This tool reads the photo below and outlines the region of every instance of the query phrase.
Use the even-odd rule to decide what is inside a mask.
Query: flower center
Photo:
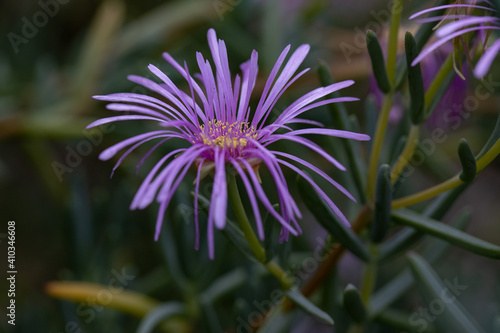
[[[246,122],[235,122],[230,124],[227,122],[211,120],[206,126],[204,124],[200,126],[200,138],[205,145],[213,147],[218,146],[225,148],[232,149],[237,148],[241,149],[247,146],[249,139],[255,139],[257,136],[256,129],[252,127]]]

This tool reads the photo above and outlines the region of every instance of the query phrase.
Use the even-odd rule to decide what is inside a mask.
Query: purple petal
[[[410,20],[417,17],[422,15],[433,11],[437,11],[442,9],[453,8],[470,8],[483,9],[493,11],[493,9],[489,7],[473,5],[471,4],[453,4],[451,5],[446,5],[438,6],[426,9],[418,12],[414,14],[409,17]]]
[[[211,214],[209,214],[207,224],[207,240],[208,254],[210,259],[213,260],[215,255],[214,234],[214,227],[213,218]]]
[[[245,118],[251,94],[255,85],[256,80],[258,72],[258,67],[257,63],[258,59],[258,53],[254,50],[249,61],[241,65],[243,76],[241,88],[241,92],[240,101],[237,113],[237,121],[241,121]]]
[[[232,88],[231,75],[229,69],[227,54],[227,50],[225,46],[224,41],[218,40],[214,29],[210,29],[207,34],[208,40],[209,45],[216,68],[217,78],[220,95],[223,93],[225,97],[220,99],[220,107],[226,106],[228,110],[233,100],[233,92]]]
[[[311,125],[320,127],[324,127],[324,124],[320,122],[308,119],[295,118],[288,121],[287,120],[287,124],[295,123],[299,123]],[[291,128],[289,128],[290,130],[291,132]]]
[[[205,110],[206,114],[209,119],[213,119],[215,115],[214,112],[218,110],[218,104],[216,96],[217,96],[217,90],[215,80],[212,69],[209,63],[203,57],[201,53],[197,52],[196,56],[197,58],[198,65],[200,69],[202,81],[205,87],[208,104],[208,109]]]
[[[93,96],[94,99],[113,102],[120,102],[141,104],[147,106],[155,108],[162,111],[169,116],[176,119],[181,119],[169,110],[174,109],[169,105],[153,97],[145,95],[130,93],[117,93],[113,94],[104,96],[100,95]]]
[[[148,189],[150,185],[152,180],[155,176],[160,168],[164,165],[167,160],[171,157],[186,150],[185,147],[181,149],[177,149],[170,152],[161,159],[153,168],[148,174],[142,183],[135,195],[130,206],[131,210],[137,209],[141,209],[145,207],[151,203],[154,199],[154,195],[148,195]]]
[[[312,185],[317,192],[333,211],[340,219],[344,224],[350,227],[350,223],[343,213],[338,208],[324,191],[306,174],[300,170],[296,169],[295,167],[295,171],[309,183]],[[285,161],[281,160],[280,162],[289,167],[294,168],[294,166],[289,163]]]
[[[437,37],[441,38],[446,36],[454,32],[467,26],[476,24],[485,23],[489,23],[498,22],[498,18],[492,17],[481,16],[479,17],[470,17],[462,19],[457,21],[451,22],[445,25],[438,29],[435,33]]]
[[[263,106],[263,110],[267,110],[275,99],[278,94],[286,84],[300,66],[310,50],[310,46],[306,44],[299,46],[299,47],[291,56],[280,75],[277,79],[267,99]]]
[[[142,77],[133,75],[129,75],[128,78],[130,81],[136,83],[145,87],[163,96],[180,109],[178,110],[172,107],[168,108],[182,119],[187,121],[186,116],[188,117],[190,121],[194,124],[198,123],[194,118],[191,112],[187,110],[185,106],[173,95],[164,88],[157,83],[149,79]]]
[[[113,111],[124,112],[135,112],[151,116],[160,118],[168,121],[170,119],[164,115],[156,111],[151,110],[147,108],[142,107],[135,105],[116,103],[112,103],[107,105],[106,104],[106,108]]]
[[[150,132],[142,134],[129,138],[114,145],[106,149],[99,155],[99,159],[104,161],[108,160],[114,156],[117,152],[126,147],[144,139],[150,137],[154,137],[158,135],[166,134],[170,131],[153,131],[155,132]]]
[[[169,140],[170,138],[166,137],[168,138],[162,140],[154,145],[154,146],[150,148],[146,154],[144,154],[140,161],[137,164],[135,170],[135,174],[136,176],[140,167],[151,154],[161,145],[165,142]]]
[[[363,134],[342,130],[329,129],[319,128],[309,128],[307,129],[295,130],[286,134],[291,135],[315,134],[326,135],[340,138],[351,139],[361,141],[370,141],[370,136]]]
[[[161,136],[157,136],[146,138],[140,141],[128,149],[119,159],[113,168],[111,173],[111,177],[112,177],[115,171],[120,165],[125,158],[133,151],[138,147],[147,142],[158,138],[164,137],[167,135],[159,135]],[[160,142],[163,143],[171,138],[172,137],[167,137],[166,141],[165,139]]]
[[[211,201],[210,214],[213,215],[215,226],[219,229],[223,229],[226,223],[227,203],[228,198],[227,195],[227,186],[226,181],[225,164],[224,153],[221,149],[220,151],[214,153],[215,157],[215,173],[212,194]]]
[[[203,157],[200,162],[198,166],[195,182],[194,203],[194,211],[195,233],[195,250],[199,250],[200,235],[199,228],[199,210],[198,205],[199,205],[198,201],[199,193],[199,186],[201,181],[200,176],[202,167],[205,160]]]
[[[286,206],[283,202],[281,204],[282,209],[286,207],[286,213],[285,220],[287,215],[292,217],[294,213],[300,217],[300,212],[287,187],[287,183],[285,178],[280,168],[276,157],[267,149],[254,140],[252,142],[258,150],[254,154],[258,157],[265,163],[275,182],[280,200],[286,202]]]
[[[167,203],[161,203],[159,209],[157,217],[156,225],[155,230],[155,235],[154,237],[155,241],[158,241],[161,230],[162,224],[164,219],[164,215],[167,207]]]
[[[206,97],[201,88],[195,80],[190,76],[188,71],[177,63],[173,57],[169,54],[165,52],[163,55],[164,59],[168,62],[187,80],[189,85],[196,91],[201,100],[204,106],[204,109],[207,109],[208,105],[208,103]]]
[[[325,152],[322,148],[313,142],[305,138],[291,135],[281,135],[275,134],[269,137],[269,141],[265,144],[267,145],[280,140],[287,140],[299,143],[307,147],[316,152],[326,159],[340,170],[344,171],[347,169],[343,165],[331,156]]]
[[[500,50],[500,40],[497,40],[488,48],[477,63],[476,66],[474,70],[474,76],[478,78],[483,78],[487,73],[493,61],[498,54]]]
[[[88,129],[105,124],[112,122],[120,121],[137,120],[152,120],[160,122],[164,122],[164,120],[153,117],[148,116],[132,115],[124,115],[122,116],[118,116],[103,118],[95,121],[88,125],[87,125],[86,129]]]
[[[265,207],[274,218],[280,222],[282,226],[288,229],[294,236],[298,235],[297,231],[292,228],[288,223],[288,222],[284,220],[282,216],[278,214],[274,208],[269,201],[258,180],[254,172],[248,172],[251,179],[255,189],[257,195]],[[252,170],[251,166],[245,159],[237,160],[244,165],[247,170]]]
[[[241,87],[241,79],[239,75],[236,75],[234,83],[233,99],[231,107],[231,116],[232,122],[234,122],[238,121],[238,102],[242,103],[241,102],[241,98],[240,100],[239,95]]]
[[[189,148],[181,154],[175,157],[175,159],[168,164],[158,175],[148,188],[147,192],[150,193],[146,196],[154,196],[156,192],[156,198],[158,202],[165,200],[172,197],[175,191],[173,184],[179,173],[183,174],[183,168],[187,166],[186,170],[203,152],[210,148],[205,146],[203,149],[196,145]]]
[[[280,115],[276,121],[279,122],[286,118],[291,118],[298,114],[300,114],[299,110],[303,107],[329,94],[339,90],[350,86],[354,84],[354,81],[350,80],[339,82],[326,87],[321,87],[314,90],[306,94],[299,98],[285,109]],[[353,97],[348,97],[345,101],[350,101]],[[342,98],[337,101],[344,101],[345,97]]]
[[[266,99],[268,93],[271,88],[273,82],[290,49],[290,45],[288,44],[282,52],[275,63],[269,75],[265,86],[258,104],[254,118],[259,122],[262,116],[261,111],[263,112],[262,107]]]
[[[174,195],[194,161],[198,158],[198,154],[194,154],[187,157],[181,161],[177,157],[175,167],[171,164],[172,167],[169,169],[168,176],[163,181],[162,187],[157,196],[157,202],[164,202],[168,205],[172,199]]]
[[[289,123],[294,118],[305,112],[318,107],[329,104],[336,103],[344,102],[359,101],[359,98],[349,97],[340,97],[336,98],[328,99],[322,101],[311,104],[304,107],[301,107],[291,114],[285,115],[282,117],[277,119],[276,122],[283,123]]]
[[[193,111],[189,102],[185,98],[186,94],[180,91],[176,86],[170,79],[168,76],[155,66],[150,64],[148,67],[149,70],[166,84],[173,92],[173,94],[168,93],[168,98],[177,106],[187,115],[188,115],[191,120],[195,120],[196,116]],[[179,99],[175,98],[174,95],[178,97]]]
[[[304,160],[292,155],[283,152],[273,151],[274,154],[286,157],[296,162],[305,166],[318,174],[328,181],[328,182],[334,186],[350,199],[356,203],[356,199],[349,193],[347,189],[346,189],[341,185],[335,181],[323,171],[312,164]],[[278,162],[281,163],[281,159],[278,159]],[[297,168],[293,169],[297,171]]]
[[[414,66],[419,63],[422,59],[439,47],[448,41],[454,38],[469,32],[481,30],[485,30],[489,29],[496,30],[500,30],[500,27],[490,26],[481,26],[479,27],[474,27],[462,30],[451,34],[441,39],[440,39],[432,44],[427,48],[420,53],[414,60],[411,65]]]
[[[445,15],[429,17],[418,19],[415,20],[416,23],[423,23],[438,22],[444,20],[452,20],[459,19],[467,17],[470,17],[470,15],[463,14],[461,15]]]
[[[171,101],[178,106],[188,117],[195,125],[199,125],[197,115],[204,119],[205,119],[205,115],[203,111],[199,106],[194,99],[194,93],[190,96],[184,92],[177,88],[177,87],[166,74],[153,65],[149,65],[148,67],[153,74],[154,74],[164,82],[168,92],[172,93],[171,97],[176,96],[181,100]],[[190,85],[191,92],[193,92],[193,87]],[[187,72],[187,64],[186,66],[185,72]],[[188,84],[190,82],[188,76]]]
[[[287,84],[279,93],[272,104],[271,105],[267,110],[265,114],[264,113],[260,119],[259,118],[260,124],[259,129],[263,127],[268,117],[271,113],[271,112],[278,101],[287,89],[299,78],[308,71],[309,71],[309,68],[306,68],[298,74],[293,77]],[[254,121],[255,123],[255,119],[254,117]]]
[[[160,203],[160,210],[163,215],[170,202],[173,196],[188,170],[193,160],[186,159],[176,164],[179,164],[173,167],[173,162],[168,166],[172,167],[169,174],[169,178],[164,181],[163,186],[162,192],[164,192],[166,188],[168,191],[166,196],[158,195],[158,200]],[[163,216],[162,215],[160,219],[160,214],[159,214],[156,227],[155,236],[156,241],[158,239],[162,224],[163,220]],[[176,179],[176,182],[172,185],[173,180]],[[178,162],[180,159],[175,160]]]

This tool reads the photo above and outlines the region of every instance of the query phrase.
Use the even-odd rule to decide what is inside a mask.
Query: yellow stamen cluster
[[[228,122],[218,121],[211,120],[206,126],[204,124],[200,126],[201,133],[200,138],[205,145],[214,147],[218,145],[222,148],[243,148],[247,146],[249,138],[255,139],[257,136],[256,129],[252,127],[246,122],[237,122],[229,124]]]

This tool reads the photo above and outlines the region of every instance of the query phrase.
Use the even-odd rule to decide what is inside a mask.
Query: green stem
[[[430,188],[420,192],[399,199],[393,200],[392,205],[392,209],[396,209],[412,205],[431,198],[461,185],[463,183],[460,179],[458,174],[448,180]]]
[[[373,199],[374,197],[375,183],[378,167],[379,157],[387,126],[389,115],[393,104],[394,96],[394,87],[391,87],[391,91],[385,95],[381,112],[378,119],[372,147],[368,171],[367,190],[368,198]],[[390,25],[386,69],[390,83],[394,86],[396,74],[396,65],[398,46],[398,35],[402,9],[403,4],[402,0],[396,0],[393,5]]]
[[[388,123],[389,114],[393,104],[394,96],[394,92],[390,91],[384,98],[381,112],[378,119],[374,137],[373,144],[370,157],[369,169],[368,174],[367,189],[368,197],[372,199],[374,198],[375,183],[378,167],[378,163],[379,157]]]
[[[500,139],[498,139],[493,146],[489,149],[487,153],[486,153],[478,160],[477,161],[477,172],[475,173],[479,173],[481,171],[497,157],[500,153]]]
[[[393,4],[390,25],[389,37],[388,46],[387,61],[386,68],[388,77],[391,84],[394,85],[396,73],[397,54],[399,41],[398,40],[398,36],[401,16],[403,4],[403,0],[396,0]]]
[[[440,194],[447,191],[457,187],[463,184],[463,182],[460,178],[460,175],[457,175],[444,182],[425,190],[403,198],[397,199],[392,202],[392,209],[400,208],[412,205],[431,198]],[[476,175],[480,172],[496,158],[500,153],[500,139],[498,139],[492,147],[482,157],[477,160],[477,168]]]
[[[98,299],[101,292],[110,288],[109,286],[94,283],[73,281],[54,281],[48,283],[45,288],[45,292],[52,297],[81,304],[83,301],[91,306],[105,304],[99,304]],[[109,302],[104,305],[108,308],[113,309],[141,318],[143,318],[161,304],[158,300],[152,298],[147,295],[138,292],[127,290],[120,290],[112,296]],[[186,318],[188,314],[183,307],[180,309],[183,314],[176,319],[165,319],[159,326],[166,332],[192,332],[191,322]]]
[[[412,157],[418,142],[419,137],[420,133],[420,125],[412,125],[404,148],[392,169],[391,174],[391,181],[393,185],[397,181],[403,170]]]
[[[236,179],[234,173],[228,172],[227,182],[228,194],[231,205],[237,219],[240,227],[251,249],[257,260],[263,264],[269,272],[275,276],[280,282],[284,289],[289,289],[294,286],[287,278],[287,273],[275,262],[273,260],[266,262],[266,254],[264,249],[255,234],[251,226],[243,205],[238,189]]]
[[[378,256],[378,244],[374,243],[370,243],[370,260],[367,264],[364,271],[362,280],[361,293],[361,297],[366,309],[368,305],[370,297],[373,291],[375,283],[378,264],[377,260]],[[349,328],[348,333],[361,333],[365,331],[366,323],[355,323],[353,322]]]
[[[294,287],[293,283],[288,279],[288,274],[274,261],[272,260],[264,264],[267,270],[275,276],[279,281],[282,286],[285,290],[292,289],[290,288]]]
[[[429,108],[434,99],[434,98],[449,74],[453,69],[453,56],[450,52],[450,54],[447,58],[434,78],[431,84],[427,90],[425,96],[425,105],[426,115],[428,115]]]
[[[233,210],[235,214],[240,227],[253,253],[259,262],[264,263],[266,260],[266,256],[265,251],[261,245],[252,228],[249,221],[244,208],[238,189],[235,176],[233,173],[228,172],[228,180],[227,184],[228,192],[229,199]]]

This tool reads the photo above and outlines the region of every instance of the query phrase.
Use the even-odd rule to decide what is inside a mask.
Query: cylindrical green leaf
[[[234,270],[219,277],[208,286],[199,296],[200,301],[213,304],[212,303],[232,292],[246,283],[249,277],[246,271],[242,268],[238,268]]]
[[[381,242],[385,235],[389,225],[391,212],[392,190],[390,172],[391,174],[389,165],[384,164],[379,169],[377,176],[374,217],[371,225],[370,232],[371,240],[376,243]]]
[[[412,67],[411,64],[418,54],[418,51],[415,39],[411,33],[407,32],[405,36],[405,49],[407,65],[408,75],[409,89],[411,101],[411,119],[413,124],[420,124],[424,119],[424,110],[425,100],[424,102],[425,95],[422,75],[419,63]]]
[[[344,292],[343,299],[343,306],[346,311],[355,322],[360,323],[364,322],[366,318],[367,314],[366,309],[361,298],[361,296],[357,288],[353,284],[348,284]]]
[[[416,229],[408,228],[403,230],[389,240],[380,245],[379,260],[381,261],[389,259],[400,252],[404,251],[412,246],[426,234]],[[422,213],[422,215],[428,217],[439,220],[445,215],[456,200],[464,191],[468,186],[468,184],[462,184],[462,185],[450,191],[444,193],[439,196],[431,203],[430,203]]]
[[[408,332],[435,333],[444,333],[437,329],[434,323],[427,321],[427,325],[424,330],[423,325],[416,325],[416,323],[421,324],[423,323],[418,320],[411,320],[413,314],[399,307],[393,308],[386,309],[377,316],[374,321],[392,329],[391,331],[393,332],[410,333]]]
[[[333,319],[329,315],[319,308],[313,303],[303,295],[297,289],[293,288],[285,291],[286,296],[294,303],[308,313],[330,325],[333,325],[334,323]]]
[[[258,262],[250,248],[241,229],[231,220],[227,219],[225,228],[220,232],[237,248],[250,260],[254,262]],[[198,198],[199,204],[203,211],[208,214],[208,207],[210,206],[210,202],[207,198],[200,194],[199,193]],[[190,194],[194,197],[194,192]]]
[[[304,178],[299,177],[297,181],[299,191],[304,202],[317,221],[329,232],[347,249],[364,261],[368,261],[369,257],[370,257],[367,250],[357,235],[341,221],[327,205],[310,184],[304,179]]]
[[[500,259],[500,246],[492,244],[483,240],[477,238],[443,223],[423,216],[409,210],[402,209],[392,212],[392,217],[395,222],[412,227],[425,233],[429,234],[447,241],[458,246],[480,255],[497,259]]]
[[[446,284],[442,282],[439,277],[429,264],[419,255],[415,253],[411,253],[408,257],[413,274],[427,302],[434,302],[441,299],[441,304],[447,309],[440,316],[436,316],[436,322],[442,328],[454,332],[460,332],[477,333],[484,332],[466,310],[462,306],[457,298],[459,297],[462,291],[460,281],[455,280]]]
[[[185,317],[187,309],[185,305],[181,303],[177,302],[168,302],[157,307],[147,314],[141,322],[137,330],[138,333],[148,333],[153,332],[153,329],[163,321],[173,316],[184,315]]]
[[[410,289],[413,283],[413,277],[408,267],[392,279],[383,286],[377,289],[370,299],[368,308],[370,309],[369,316],[371,318],[377,317],[377,315],[383,311]],[[439,239],[434,238],[424,242],[424,248],[422,252],[422,255],[428,262],[433,263],[441,260],[451,247],[449,243],[443,242]],[[467,206],[458,216],[453,223],[453,227],[463,230],[468,224],[471,213]]]
[[[461,139],[458,148],[458,153],[459,157],[462,167],[463,171],[460,175],[460,179],[465,182],[469,182],[473,181],[476,177],[477,166],[475,157],[466,139]]]
[[[407,136],[401,136],[396,143],[392,152],[391,153],[390,160],[390,164],[393,165],[396,163],[404,148],[408,139]]]
[[[358,117],[354,114],[350,114],[352,115],[349,115],[349,119],[350,127],[354,132],[360,132],[361,130],[361,129]]]
[[[476,160],[480,159],[480,158],[486,154],[500,137],[500,114],[499,112],[497,119],[494,129],[493,129],[488,140],[476,157]]]
[[[423,47],[427,42],[434,32],[436,24],[435,22],[429,22],[427,23],[420,24],[420,27],[415,36],[415,38],[417,45],[417,50],[421,51]],[[398,90],[402,84],[406,76],[407,72],[406,60],[402,58],[402,60],[398,62],[397,71],[397,76],[395,86]],[[440,16],[445,12],[445,7],[440,10],[433,11],[428,14],[428,18]],[[433,6],[437,7],[442,6],[448,4],[448,0],[440,0]]]
[[[368,52],[371,60],[373,72],[375,78],[379,87],[382,92],[387,93],[391,90],[391,86],[388,77],[385,64],[384,56],[380,44],[376,35],[372,30],[368,30],[366,34],[366,39]]]
[[[363,166],[365,164],[360,155],[356,151],[359,147],[359,143],[352,140],[340,140],[342,141],[349,164],[350,173],[358,191],[359,198],[361,203],[366,203]],[[353,131],[351,123],[346,109],[344,103],[331,103],[327,105],[335,128],[342,130],[349,130]],[[317,72],[321,84],[325,87],[334,84],[335,82],[326,63],[320,60]],[[341,97],[340,92],[335,92],[325,97],[326,98],[334,98]],[[376,119],[376,111],[373,114]]]

